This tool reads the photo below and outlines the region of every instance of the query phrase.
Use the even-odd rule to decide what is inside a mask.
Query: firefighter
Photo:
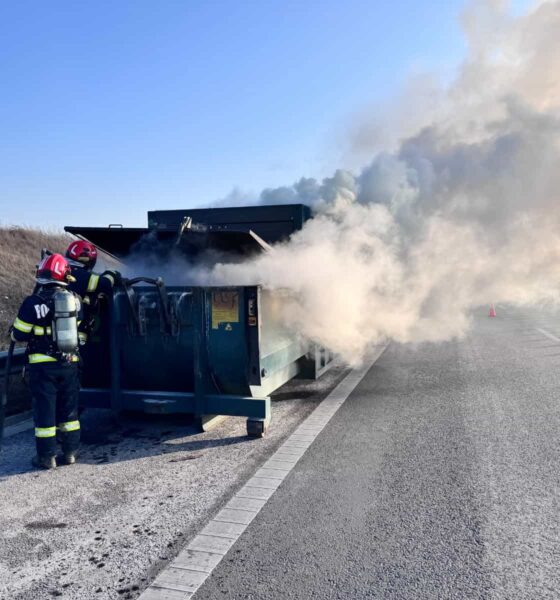
[[[38,266],[36,275],[37,285],[32,295],[25,298],[12,325],[11,334],[13,341],[27,342],[29,384],[33,402],[33,412],[37,455],[31,461],[35,467],[48,469],[56,467],[57,429],[62,448],[62,455],[58,460],[67,466],[76,462],[80,439],[80,426],[78,415],[79,378],[78,374],[79,352],[78,329],[81,307],[79,297],[66,288],[73,280],[69,265],[61,254],[52,254],[45,257]]]
[[[76,280],[69,285],[69,289],[79,295],[84,305],[84,325],[79,333],[84,342],[93,325],[93,321],[97,310],[98,300],[101,295],[111,296],[113,287],[120,279],[119,271],[109,270],[99,273],[93,272],[97,259],[97,250],[94,244],[84,240],[78,240],[71,243],[66,252],[66,257],[71,269],[71,274]]]

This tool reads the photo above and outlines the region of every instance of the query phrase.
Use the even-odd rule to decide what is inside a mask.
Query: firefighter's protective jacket
[[[115,276],[112,272],[108,271],[101,274],[89,271],[83,265],[77,264],[73,261],[69,261],[72,275],[76,280],[69,285],[69,289],[80,296],[83,300],[87,297],[96,297],[101,294],[109,295],[112,294],[112,289],[115,283]]]
[[[59,350],[53,337],[54,295],[61,288],[56,285],[48,285],[37,288],[33,294],[25,298],[12,325],[12,339],[18,342],[27,342],[27,353],[29,365],[49,363],[55,363],[63,361],[79,362],[79,351],[77,347],[74,353],[62,354]],[[80,330],[81,324],[82,310],[79,298],[77,298],[79,308],[78,317],[78,333],[81,343],[84,339],[83,334]]]
[[[70,283],[68,289],[78,295],[83,301],[83,325],[81,328],[81,340],[85,342],[92,329],[97,307],[98,300],[101,295],[111,296],[116,277],[118,276],[116,272],[108,271],[101,274],[89,271],[83,265],[69,259],[72,275],[75,279],[75,282]]]

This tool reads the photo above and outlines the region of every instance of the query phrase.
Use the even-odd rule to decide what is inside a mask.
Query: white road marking
[[[551,333],[544,329],[538,328],[536,328],[536,331],[540,332],[542,334],[553,341],[560,343],[560,338],[557,337]]]
[[[318,406],[310,415],[263,465],[257,471],[228,503],[202,530],[177,557],[170,565],[163,570],[149,587],[140,595],[140,600],[187,600],[191,598],[256,516],[340,407],[382,354],[387,346],[379,346],[363,367],[351,371],[345,378]]]

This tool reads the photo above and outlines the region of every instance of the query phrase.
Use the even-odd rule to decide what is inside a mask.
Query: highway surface
[[[474,315],[472,331],[463,340],[415,346],[391,344],[312,442],[270,497],[258,512],[236,542],[227,543],[210,574],[197,592],[148,590],[143,597],[171,600],[264,599],[533,599],[560,598],[560,371],[560,313],[498,307],[498,318],[489,319],[483,310]],[[31,449],[23,433],[11,439],[8,450],[10,470],[0,482],[0,498],[4,512],[0,519],[1,597],[19,600],[35,598],[138,598],[145,588],[225,504],[317,404],[317,389],[300,403],[290,399],[276,404],[277,417],[285,422],[259,447],[239,436],[242,425],[229,425],[213,434],[183,438],[175,431],[144,430],[88,449],[86,462],[72,471],[37,474],[24,469],[20,453]],[[339,381],[342,373],[333,374],[329,384]]]
[[[195,600],[296,598],[331,599],[375,598],[384,599],[539,599],[560,597],[560,373],[560,317],[542,312],[498,309],[498,318],[490,319],[482,311],[475,316],[472,333],[462,341],[416,347],[392,345],[364,378],[241,537],[194,596]]]

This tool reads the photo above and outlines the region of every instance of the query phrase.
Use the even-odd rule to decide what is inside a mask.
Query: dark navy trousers
[[[45,363],[28,366],[30,391],[32,395],[36,445],[38,455],[48,457],[56,455],[57,431],[64,453],[72,453],[78,450],[80,439],[80,424],[78,418],[79,386],[79,369],[77,363]]]

